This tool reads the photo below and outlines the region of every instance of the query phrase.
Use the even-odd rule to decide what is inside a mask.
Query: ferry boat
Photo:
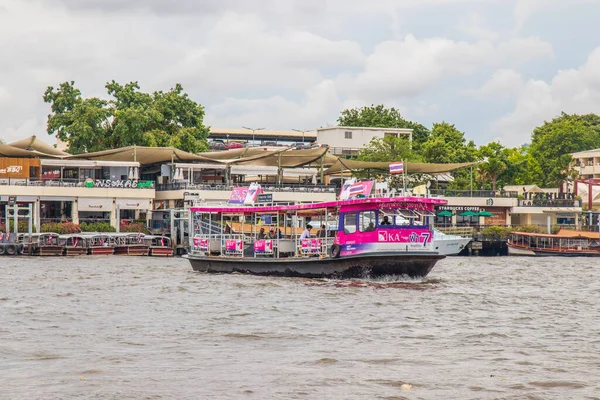
[[[110,255],[114,254],[115,246],[113,237],[109,234],[101,233],[93,233],[87,235],[88,247],[88,255]]]
[[[434,228],[433,233],[433,237],[434,249],[441,254],[446,255],[458,255],[473,239],[470,237],[454,234],[447,234],[438,230]]]
[[[64,255],[69,256],[84,255],[88,255],[88,241],[84,235],[76,234],[70,234],[66,235],[59,235],[59,245],[62,245],[64,249]]]
[[[20,254],[23,252],[23,244],[17,241],[17,235],[13,233],[8,232],[4,233],[5,232],[0,232],[0,255],[8,255],[10,256]]]
[[[149,254],[151,256],[173,256],[174,252],[171,246],[171,238],[164,236],[149,236],[144,236],[144,241],[150,241]]]
[[[149,255],[150,242],[148,240],[144,240],[144,235],[140,233],[125,233],[121,234],[110,234],[114,239],[115,243],[114,254],[120,255],[124,255],[145,256]]]
[[[565,231],[561,230],[558,234],[545,234],[521,232],[516,232],[512,233],[507,243],[509,255],[516,256],[588,256],[595,257],[600,256],[600,234],[591,232]]]
[[[393,275],[420,278],[426,276],[437,262],[445,257],[434,249],[432,228],[435,206],[446,204],[444,199],[412,197],[366,198],[285,206],[204,206],[191,208],[191,250],[187,257],[195,271],[214,272],[241,272],[263,275],[346,278],[350,277],[367,278]],[[249,235],[244,227],[247,220],[255,221],[259,219],[277,221],[273,226],[277,233],[273,236],[261,237],[253,221]],[[291,228],[299,218],[310,219],[316,227],[309,231],[310,238],[298,228]],[[328,226],[331,219],[337,220],[335,235],[329,237],[330,231],[315,232],[320,225]],[[231,221],[241,221],[241,232],[230,232]]]
[[[64,245],[59,243],[59,234],[51,232],[45,232],[47,233],[24,234],[20,234],[19,238],[24,247],[23,254],[45,256],[54,256],[63,255],[64,249]]]

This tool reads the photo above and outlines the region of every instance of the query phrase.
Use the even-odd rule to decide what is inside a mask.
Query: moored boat
[[[514,256],[564,256],[569,257],[580,256],[595,257],[600,256],[600,234],[591,232],[561,231],[557,234],[545,234],[521,232],[513,232],[510,237],[507,243],[508,249],[508,254]]]
[[[110,234],[100,233],[92,233],[87,235],[88,247],[88,254],[93,255],[110,255],[114,254],[115,247],[113,238]]]
[[[433,248],[433,236],[432,227],[434,206],[447,203],[441,199],[410,197],[393,198],[366,198],[320,203],[301,204],[288,206],[224,207],[194,207],[190,209],[194,216],[190,235],[192,239],[191,252],[187,256],[194,270],[208,272],[246,272],[251,274],[315,277],[376,277],[392,275],[402,275],[414,278],[424,277],[429,273],[437,261],[445,257]],[[335,235],[331,237],[328,229],[315,232],[308,227],[302,234],[289,226],[300,218],[316,222],[316,226],[329,226],[330,219],[337,219]],[[265,236],[265,230],[246,233],[243,227],[246,220],[254,221],[260,218],[278,222],[272,227],[281,234]],[[228,222],[237,219],[242,223],[241,233],[227,232]],[[208,216],[213,222],[210,229],[203,229],[202,218]],[[221,227],[220,233],[213,234],[214,226]]]
[[[434,228],[433,233],[434,233],[433,240],[434,249],[441,254],[446,255],[457,255],[472,241],[472,237],[463,236],[461,235],[447,234]]]
[[[21,238],[21,242],[24,246],[23,253],[28,255],[51,256],[63,255],[64,250],[64,246],[59,243],[59,234],[51,232],[45,232],[47,233],[22,234]]]
[[[120,255],[147,256],[149,253],[150,242],[144,240],[144,235],[140,233],[123,233],[121,234],[110,234],[114,239],[115,245],[114,250],[114,254]]]
[[[70,234],[66,235],[59,235],[59,244],[63,246],[64,250],[64,255],[68,256],[85,255],[88,253],[88,243],[87,239],[84,235],[76,234]]]
[[[151,256],[173,256],[174,252],[171,246],[171,241],[169,237],[163,236],[144,236],[144,241],[150,241],[149,254]]]

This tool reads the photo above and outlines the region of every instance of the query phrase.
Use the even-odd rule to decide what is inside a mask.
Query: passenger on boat
[[[317,237],[319,238],[323,238],[326,237],[326,227],[324,223],[323,225],[322,223],[321,228],[317,233]]]
[[[274,228],[271,228],[268,235],[270,239],[276,239],[277,237],[276,233],[275,232]]]
[[[278,238],[281,239],[283,238],[283,235],[280,229],[278,229],[277,232]]]
[[[265,239],[266,237],[264,228],[261,227],[257,237],[257,239]]]
[[[305,229],[302,233],[300,237],[301,240],[310,238],[310,231],[312,228],[312,226],[311,225],[307,225]]]
[[[370,232],[375,231],[375,226],[373,222],[370,222],[368,226],[365,230],[366,232]]]
[[[386,215],[380,223],[380,225],[391,225],[391,221],[389,221],[389,217]]]

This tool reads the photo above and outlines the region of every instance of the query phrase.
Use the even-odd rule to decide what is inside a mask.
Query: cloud
[[[504,143],[515,145],[525,142],[524,138],[529,138],[533,129],[542,124],[544,120],[549,120],[557,116],[562,112],[571,113],[597,113],[600,108],[600,78],[597,71],[600,71],[600,46],[590,53],[585,64],[578,69],[559,70],[549,83],[541,80],[530,79],[522,83],[522,88],[519,93],[513,110],[492,123],[492,130],[503,138]]]
[[[524,84],[523,79],[520,73],[512,69],[502,69],[496,71],[490,79],[477,89],[471,89],[464,91],[464,94],[479,99],[500,99],[510,98],[519,93],[522,89]]]
[[[412,35],[407,35],[404,39],[396,41],[387,41],[379,44],[367,58],[364,71],[358,74],[355,80],[347,83],[352,91],[367,99],[385,99],[414,97],[433,87],[445,78],[472,74],[480,69],[504,64],[515,65],[534,59],[552,57],[552,46],[538,38],[513,39],[495,44],[489,41],[479,41],[475,42],[455,41],[443,38],[434,38],[418,39]]]

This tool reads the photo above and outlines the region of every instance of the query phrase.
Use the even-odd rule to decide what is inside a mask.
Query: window
[[[346,213],[344,216],[344,233],[349,234],[355,233],[356,231],[356,213]]]
[[[352,131],[345,131],[345,139],[352,139]]]
[[[376,216],[375,211],[366,211],[359,214],[359,228],[360,232],[368,232],[375,231]]]

